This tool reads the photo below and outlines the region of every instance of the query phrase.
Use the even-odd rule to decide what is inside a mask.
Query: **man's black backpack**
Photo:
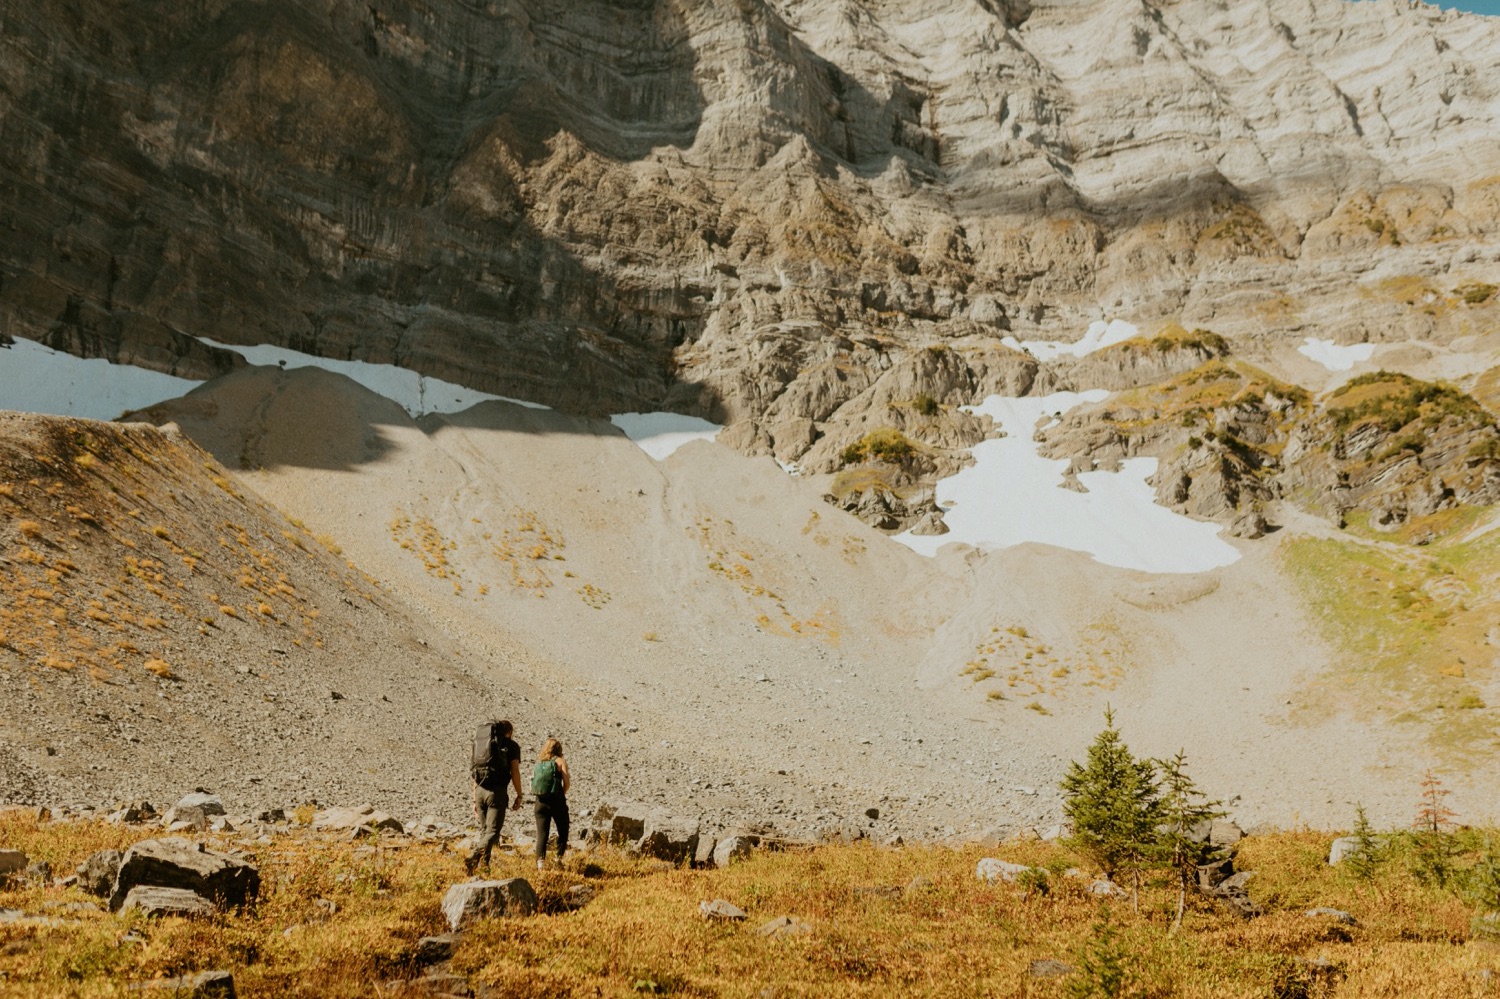
[[[484,789],[490,791],[497,791],[503,788],[508,778],[506,755],[502,749],[504,736],[500,726],[494,722],[485,722],[479,726],[474,742],[471,759],[471,772],[474,782]]]

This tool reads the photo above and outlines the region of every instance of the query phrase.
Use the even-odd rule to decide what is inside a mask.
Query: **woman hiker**
[[[536,825],[536,868],[543,871],[550,824],[555,824],[557,836],[557,859],[560,865],[564,857],[569,830],[569,817],[566,795],[570,787],[570,774],[560,741],[549,737],[543,746],[533,770],[532,787]]]

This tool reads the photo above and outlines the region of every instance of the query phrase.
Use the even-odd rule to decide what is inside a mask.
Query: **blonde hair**
[[[563,757],[563,747],[559,740],[549,737],[543,745],[538,758],[539,761],[545,761],[551,759]]]

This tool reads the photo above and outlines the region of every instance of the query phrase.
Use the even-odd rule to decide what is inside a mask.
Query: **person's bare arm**
[[[515,797],[511,808],[519,808],[523,801],[523,795],[520,770],[518,760],[513,759],[511,763],[511,778],[515,793]]]
[[[562,789],[565,796],[568,792],[570,787],[570,776],[566,760],[560,757],[556,759],[556,764],[562,776]]]

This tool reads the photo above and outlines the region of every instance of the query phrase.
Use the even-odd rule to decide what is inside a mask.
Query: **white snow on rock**
[[[1318,363],[1331,371],[1349,371],[1358,363],[1369,360],[1374,353],[1374,345],[1369,343],[1348,345],[1340,345],[1329,339],[1321,339],[1308,337],[1302,346],[1297,348],[1298,352]]]
[[[699,418],[666,412],[616,414],[610,417],[611,422],[651,457],[661,461],[681,447],[694,440],[714,441],[723,426]]]
[[[1090,471],[1077,475],[1087,494],[1060,488],[1067,460],[1042,458],[1033,437],[1039,419],[1058,416],[1080,403],[1102,401],[1108,394],[1103,389],[1030,398],[990,397],[973,411],[992,416],[1009,436],[980,443],[973,450],[975,464],[936,484],[936,496],[950,533],[936,536],[897,535],[896,540],[925,555],[934,555],[942,546],[956,541],[991,549],[1035,542],[1087,553],[1103,564],[1156,573],[1195,573],[1230,564],[1240,557],[1237,550],[1219,537],[1219,525],[1192,520],[1157,504],[1152,487],[1145,481],[1156,470],[1156,458],[1126,459],[1120,472]]]
[[[111,421],[128,411],[144,408],[183,395],[201,382],[125,364],[116,364],[102,358],[83,359],[17,336],[9,348],[0,347],[0,409]]]
[[[1048,361],[1065,354],[1081,357],[1140,335],[1137,327],[1121,320],[1097,321],[1091,324],[1081,339],[1071,343],[1059,341],[1021,341],[1009,336],[1002,339],[1002,343],[1013,349],[1028,351],[1039,360]]]
[[[346,376],[366,388],[399,404],[413,417],[434,413],[457,413],[482,402],[499,400],[534,409],[550,409],[543,404],[478,391],[394,365],[319,357],[275,345],[232,345],[199,336],[200,341],[208,345],[238,353],[251,364],[292,368],[315,367]]]

